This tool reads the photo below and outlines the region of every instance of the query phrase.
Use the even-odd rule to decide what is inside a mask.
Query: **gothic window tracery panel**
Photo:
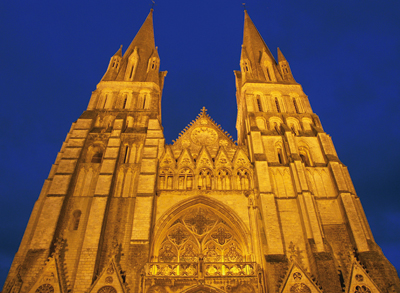
[[[308,167],[313,165],[312,162],[310,154],[307,148],[305,147],[299,147],[299,154],[302,162]]]
[[[250,178],[248,170],[244,169],[239,169],[236,174],[236,185],[238,190],[246,190],[250,189]]]
[[[311,293],[311,291],[309,287],[303,283],[299,283],[294,285],[290,288],[290,293]]]
[[[212,178],[212,174],[211,170],[207,169],[204,169],[200,170],[198,178],[198,189],[207,190],[211,190]]]
[[[193,173],[189,168],[185,168],[180,171],[178,181],[178,189],[183,190],[192,190],[193,182]]]
[[[196,208],[191,210],[191,214],[190,212],[185,218],[184,216],[184,222],[190,230],[198,235],[202,235],[211,230],[212,226],[213,227],[217,220],[217,218],[206,210],[202,208]]]
[[[204,262],[210,263],[227,262],[243,262],[245,258],[243,248],[238,240],[238,234],[223,219],[218,216],[211,210],[202,206],[197,206],[189,209],[177,219],[174,222],[167,230],[158,250],[158,261],[168,263],[180,262],[181,263],[198,263],[201,257]]]
[[[182,245],[183,244],[187,241],[190,236],[190,234],[185,227],[181,225],[177,225],[169,232],[168,237],[170,241],[178,246]]]
[[[225,248],[224,253],[224,261],[227,262],[239,262],[243,261],[242,251],[239,249],[238,245],[234,242],[232,242]]]
[[[117,293],[116,289],[114,287],[110,286],[104,286],[98,290],[97,293]]]
[[[36,289],[35,293],[53,293],[54,291],[54,287],[50,284],[44,284],[40,286]]]
[[[207,262],[220,262],[222,259],[222,252],[213,241],[210,241],[206,244],[205,249],[203,252],[204,256],[204,261]]]
[[[69,230],[78,230],[79,226],[80,218],[81,218],[81,214],[82,214],[80,210],[75,210],[72,214],[71,227],[70,225],[71,229]]]
[[[371,293],[371,291],[367,286],[363,285],[359,286],[356,286],[355,289],[354,293]]]
[[[166,170],[162,170],[160,171],[159,180],[159,189],[173,189],[173,173],[171,170],[167,169]]]
[[[166,241],[162,246],[159,256],[160,261],[165,262],[175,262],[178,260],[177,255],[178,257],[178,252],[174,245],[169,241]]]
[[[217,180],[217,189],[220,190],[230,190],[231,188],[231,178],[229,171],[225,169],[222,169],[218,171]]]
[[[183,248],[180,253],[179,261],[182,262],[197,262],[199,259],[199,248],[198,244],[192,241],[187,241],[187,242],[183,247]]]

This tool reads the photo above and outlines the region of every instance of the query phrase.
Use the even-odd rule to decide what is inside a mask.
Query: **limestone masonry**
[[[340,293],[400,292],[400,282],[396,270],[385,257],[375,242],[346,166],[339,160],[330,136],[325,133],[302,88],[294,79],[287,61],[279,49],[277,63],[245,10],[240,71],[235,71],[236,86],[238,143],[233,142],[231,136],[217,125],[203,108],[197,118],[188,125],[172,145],[165,144],[161,122],[161,98],[166,72],[159,71],[160,61],[153,34],[153,14],[152,9],[124,55],[121,47],[111,59],[107,70],[91,97],[87,110],[72,125],[34,207],[19,249],[15,257],[2,292],[7,293],[160,293],[231,292],[252,293],[271,292],[309,293],[313,292]]]

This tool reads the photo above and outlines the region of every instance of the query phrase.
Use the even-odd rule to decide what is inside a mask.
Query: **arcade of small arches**
[[[301,98],[294,94],[287,96],[282,96],[281,93],[272,93],[269,95],[262,94],[261,92],[256,92],[251,95],[254,99],[248,99],[249,107],[249,111],[260,112],[267,112],[288,113],[292,113],[299,114],[306,113]]]
[[[101,109],[112,110],[110,109],[127,110],[131,111],[134,110],[147,110],[151,108],[152,96],[154,95],[147,91],[142,91],[138,93],[131,91],[124,90],[119,92],[108,90],[103,90],[97,97],[94,103],[96,109]]]
[[[202,168],[194,173],[189,167],[184,167],[175,173],[171,168],[165,169],[161,169],[159,173],[159,181],[158,185],[160,190],[171,190],[175,189],[182,190],[191,190],[195,189],[204,190],[248,190],[252,188],[251,183],[250,172],[246,168],[242,168],[232,171],[227,168],[223,168],[213,171],[207,168]]]
[[[316,124],[311,118],[307,117],[303,117],[300,122],[297,118],[291,117],[286,118],[286,123],[283,122],[281,118],[277,117],[270,117],[267,121],[263,116],[258,116],[255,118],[257,127],[262,131],[274,131],[278,134],[283,134],[284,130],[282,130],[282,125],[286,124],[288,128],[296,137],[302,133],[311,131],[312,129],[311,125],[316,126]]]

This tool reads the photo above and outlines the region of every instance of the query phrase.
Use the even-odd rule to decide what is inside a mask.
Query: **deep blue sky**
[[[400,150],[400,5],[400,1],[345,0],[325,1],[296,0],[258,1],[247,1],[248,12],[273,54],[279,46],[290,64],[294,77],[303,87],[326,132],[331,135],[340,158],[348,167],[376,240],[390,261],[400,270]],[[87,106],[90,96],[106,70],[110,58],[122,44],[127,48],[149,12],[149,1],[49,0],[35,1],[3,0],[0,4],[0,93],[2,109],[0,135],[0,187],[0,287],[3,283],[26,226],[31,210],[72,122],[76,120]],[[164,133],[169,144],[179,133],[205,106],[213,119],[235,138],[236,99],[233,69],[238,71],[243,27],[243,9],[240,1],[168,1],[159,0],[155,8],[154,17],[155,36],[161,60],[161,70],[167,70],[162,105]]]

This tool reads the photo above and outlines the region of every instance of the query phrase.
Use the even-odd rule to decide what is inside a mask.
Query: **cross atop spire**
[[[154,6],[158,5],[154,3],[156,2],[153,0],[152,0],[152,4],[150,4],[151,6],[151,11],[154,11]]]

